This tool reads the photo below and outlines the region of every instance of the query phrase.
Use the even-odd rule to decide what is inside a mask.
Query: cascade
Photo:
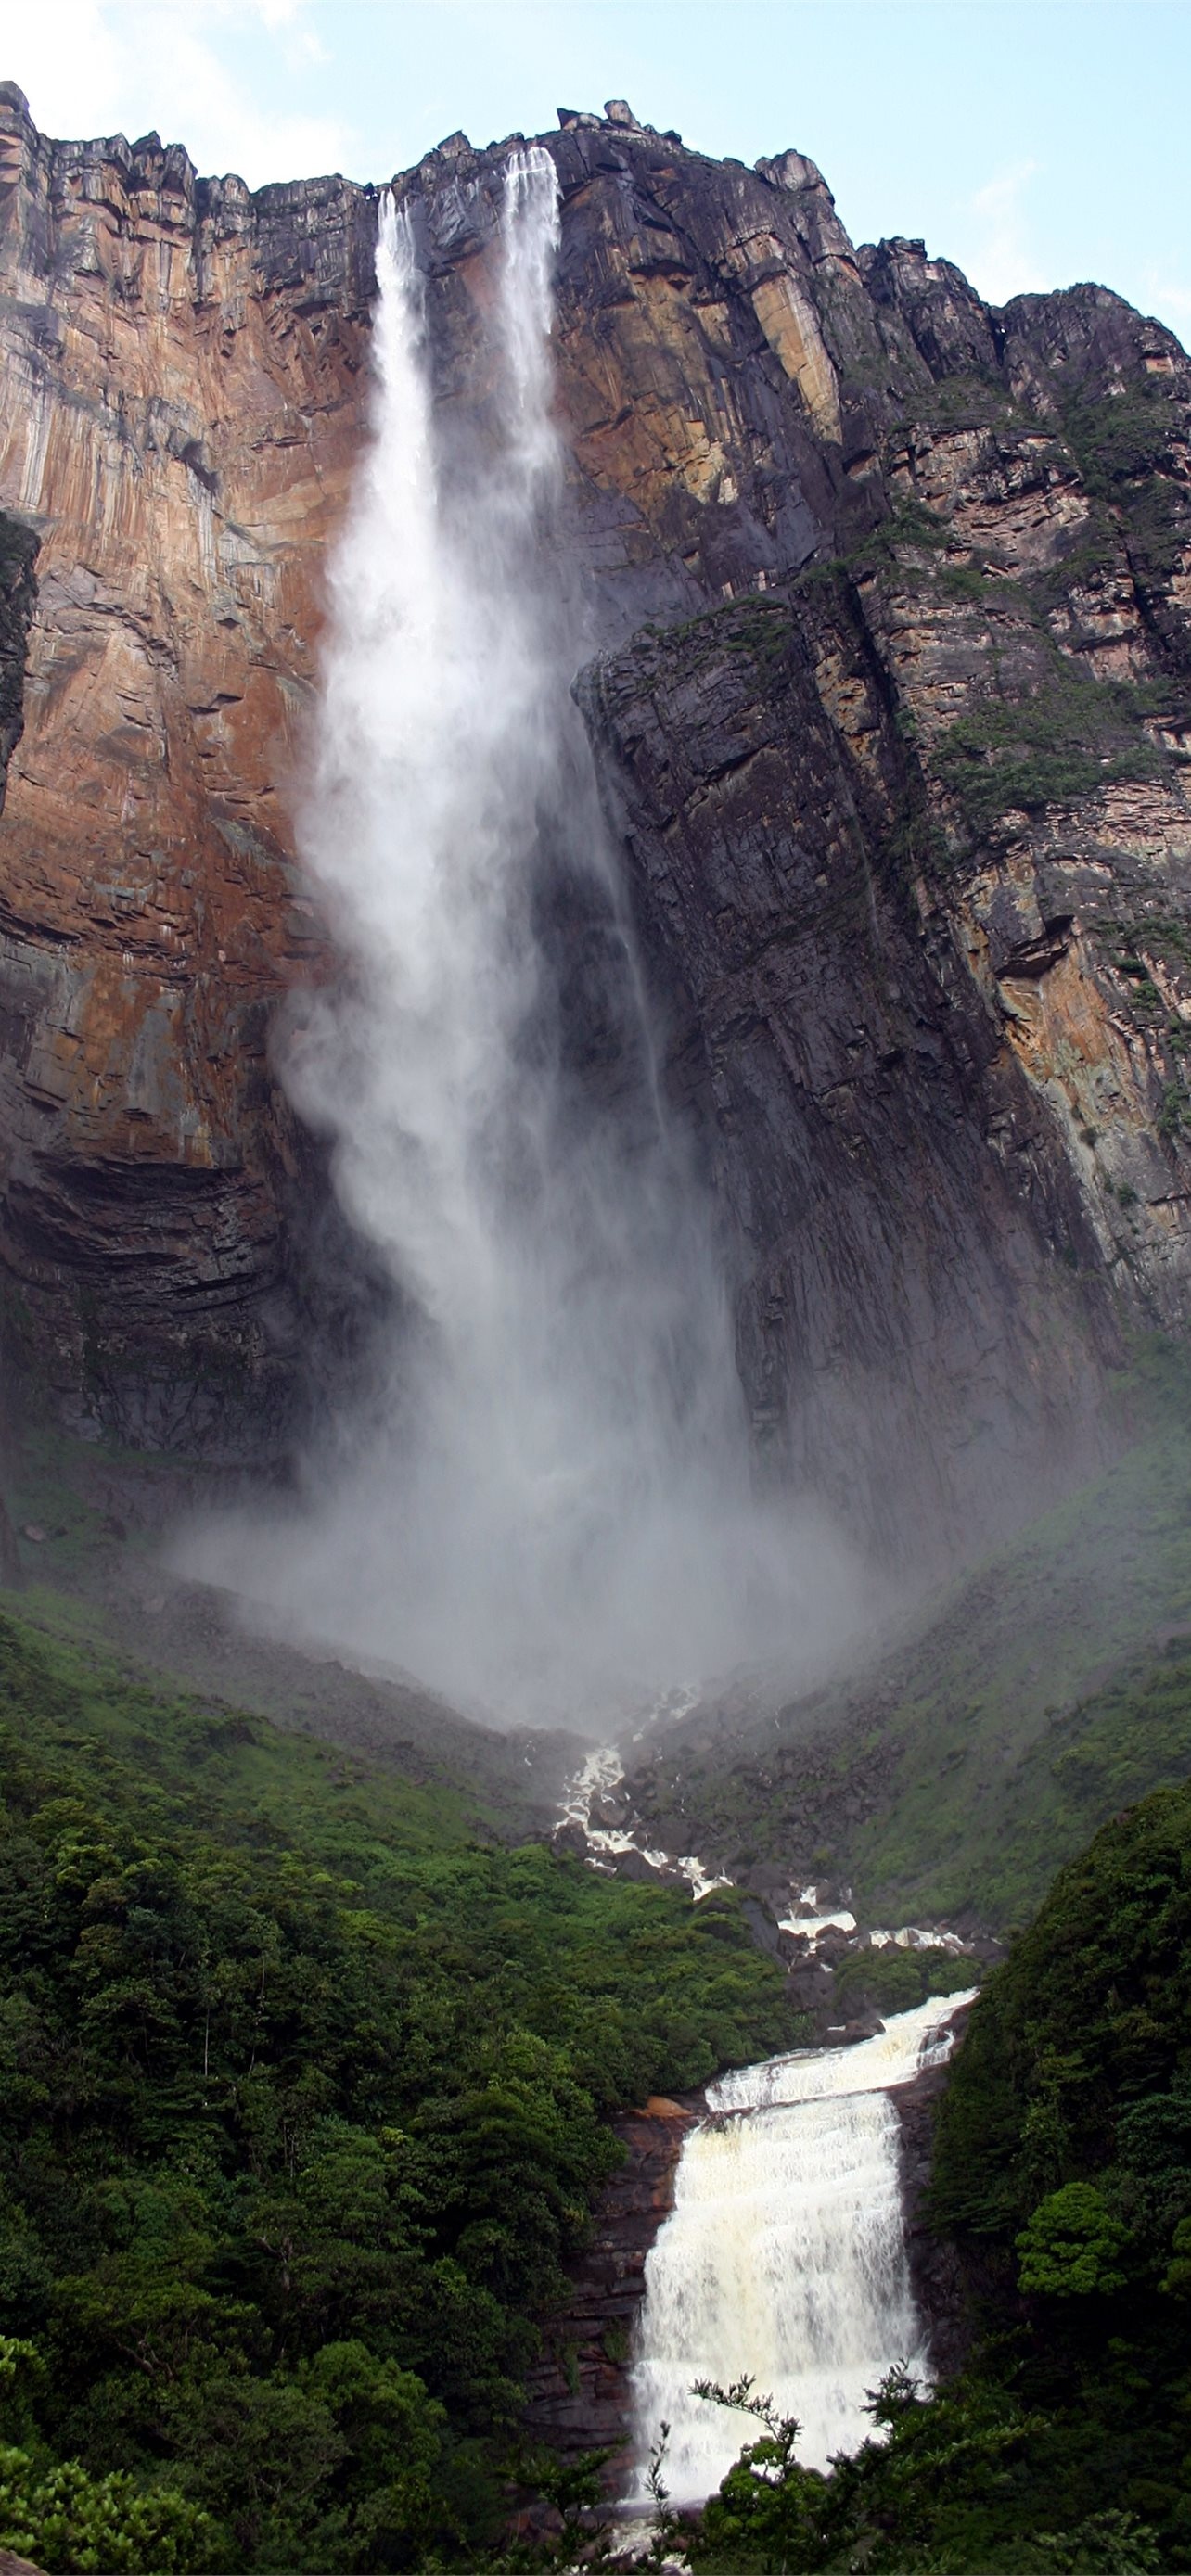
[[[692,2395],[696,2379],[728,2384],[748,2373],[757,2391],[803,2427],[797,2455],[808,2465],[826,2467],[831,2454],[856,2448],[872,2427],[864,2400],[890,2366],[904,2360],[921,2377],[927,2368],[905,2254],[898,2172],[898,2125],[889,2092],[949,2052],[951,2016],[971,1996],[950,1996],[892,2018],[877,2037],[849,2048],[779,2057],[728,2075],[707,2091],[709,2118],[688,2137],[678,2165],[674,2204],[648,2257],[634,2373],[634,2448],[640,2476],[663,2421],[670,2426],[663,2476],[676,2504],[698,2504],[714,2491],[749,2437],[748,2419]]]
[[[227,1518],[192,1544],[186,1570],[231,1585],[301,1632],[405,1669],[480,1714],[581,1723],[641,1708],[683,1672],[721,1671],[744,1652],[816,1645],[850,1618],[851,1574],[829,1536],[755,1500],[729,1290],[705,1198],[663,1105],[651,1021],[586,735],[569,684],[584,647],[559,576],[560,447],[551,417],[551,274],[560,228],[552,157],[534,145],[508,161],[465,402],[437,398],[427,208],[383,199],[378,235],[373,431],[329,577],[330,615],[299,845],[345,961],[340,979],[296,1008],[282,1070],[304,1118],[330,1138],[337,1196],[390,1284],[392,1320],[378,1339],[364,1400],[319,1441],[298,1510]]]

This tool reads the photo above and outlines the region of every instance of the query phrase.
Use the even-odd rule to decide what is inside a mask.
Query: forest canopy
[[[619,2148],[608,2123],[616,2108],[782,2046],[797,2034],[780,1971],[755,1948],[730,1894],[694,1907],[680,1894],[603,1878],[536,1845],[512,1850],[467,1834],[453,1798],[232,1712],[166,1698],[74,1660],[8,1619],[0,1620],[0,1951],[0,2084],[0,2541],[61,2570],[87,2568],[387,2569],[482,2555],[499,2542],[524,2370]]]
[[[863,2568],[874,2576],[1136,2576],[1191,2569],[1191,2135],[1191,1787],[1160,1791],[1109,1824],[1058,1878],[1036,1919],[984,1985],[940,2103],[931,2198],[933,2225],[950,2249],[974,2341],[967,2366],[933,2393],[899,2369],[873,2395],[874,2438],[824,2476],[799,2464],[797,2428],[765,2411],[738,2463],[706,2508],[690,2548],[696,2570],[773,2575]]]

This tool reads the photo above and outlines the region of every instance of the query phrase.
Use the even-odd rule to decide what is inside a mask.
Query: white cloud
[[[1003,304],[1017,294],[1044,290],[1051,281],[1046,279],[1028,237],[1026,195],[1038,165],[1029,159],[1005,169],[975,191],[965,207],[967,255],[960,261],[980,294],[991,304]]]
[[[343,117],[311,111],[284,96],[294,77],[325,58],[320,40],[307,21],[307,0],[208,0],[200,14],[189,0],[43,0],[35,12],[22,0],[0,0],[0,77],[14,78],[27,93],[34,119],[45,132],[75,138],[123,130],[132,137],[151,128],[185,144],[201,171],[219,174],[234,170],[252,186],[343,168],[351,157],[352,131]],[[237,73],[236,50],[246,28],[255,25],[276,55],[275,73],[265,85]]]

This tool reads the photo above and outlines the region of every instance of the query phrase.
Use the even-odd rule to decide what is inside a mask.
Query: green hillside
[[[706,2509],[689,2554],[705,2576],[800,2576],[800,2571],[871,2571],[874,2576],[1178,2576],[1191,2562],[1191,1938],[1191,1788],[1159,1793],[1110,1825],[1059,1877],[1036,1920],[984,1986],[947,2083],[938,2124],[931,2203],[934,2226],[949,2245],[953,2298],[966,2308],[975,2344],[965,2369],[933,2394],[896,2369],[873,2400],[875,2438],[825,2477],[798,2464],[798,2429],[761,2409],[751,2445]]]
[[[0,2540],[53,2568],[412,2568],[431,2552],[470,2565],[500,2531],[523,2374],[596,2190],[618,2160],[609,2115],[652,2089],[684,2087],[796,2036],[780,1972],[755,1949],[730,1896],[695,1909],[677,1894],[602,1879],[542,1847],[479,1841],[462,1800],[248,1717],[160,1695],[8,1618],[0,1619],[0,2323]]]
[[[925,1606],[864,1670],[799,1701],[724,1725],[701,1716],[657,1742],[633,1779],[639,1804],[662,1838],[680,1836],[740,1874],[763,1860],[849,1881],[868,1921],[965,1919],[997,1930],[1030,1918],[1058,1867],[1113,1813],[1158,1785],[1191,1775],[1191,1439],[1185,1373],[1166,1369],[1149,1401],[1151,1424],[1103,1474]]]

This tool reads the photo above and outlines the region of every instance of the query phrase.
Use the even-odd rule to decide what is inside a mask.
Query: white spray
[[[634,2382],[635,2445],[642,2468],[663,2421],[671,2427],[663,2476],[676,2503],[700,2503],[718,2486],[750,2434],[741,2416],[693,2395],[698,2378],[725,2385],[745,2375],[803,2428],[797,2456],[809,2466],[825,2467],[833,2453],[852,2450],[874,2429],[864,2401],[899,2360],[928,2375],[907,2267],[898,2171],[898,2126],[889,2091],[950,2051],[950,2023],[966,1995],[928,2003],[893,2019],[875,2039],[847,2049],[777,2058],[725,2078],[707,2092],[713,2119],[690,2134],[678,2165],[674,2206],[649,2255]]]
[[[225,1523],[193,1546],[189,1567],[250,1593],[296,1627],[415,1672],[466,1706],[583,1723],[797,1635],[818,1645],[844,1619],[844,1574],[830,1541],[774,1524],[754,1507],[730,1309],[700,1194],[660,1110],[650,1034],[583,729],[569,696],[573,665],[548,564],[562,460],[550,413],[551,276],[559,223],[555,167],[535,146],[507,166],[477,454],[448,473],[434,401],[414,228],[386,197],[379,226],[374,434],[334,566],[317,757],[300,840],[350,972],[294,1039],[286,1076],[302,1113],[334,1138],[334,1183],[351,1222],[379,1251],[401,1305],[367,1410],[335,1458],[311,1462],[303,1510],[263,1531]]]
[[[951,2017],[973,1996],[954,1996],[898,2014],[873,2041],[752,2065],[708,2088],[713,2119],[686,2141],[675,2181],[675,2204],[647,2260],[634,2387],[634,2442],[641,2471],[664,2420],[671,2430],[663,2475],[676,2504],[700,2504],[717,2487],[750,2434],[742,2416],[693,2395],[693,2379],[727,2384],[745,2377],[803,2427],[798,2459],[818,2469],[872,2433],[865,2397],[899,2361],[928,2376],[907,2266],[897,2165],[897,2118],[888,2091],[949,2054]]]

